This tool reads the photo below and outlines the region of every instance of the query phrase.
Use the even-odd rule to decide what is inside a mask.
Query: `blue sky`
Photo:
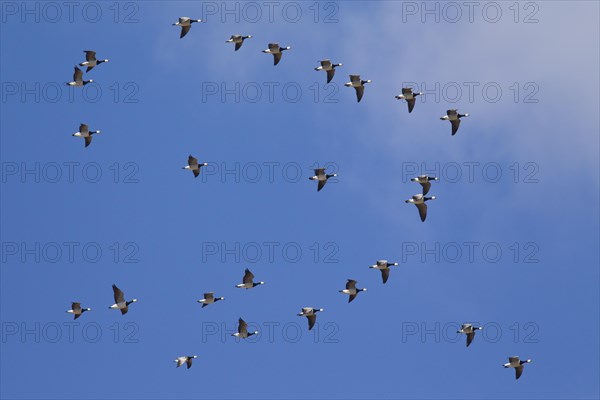
[[[354,2],[276,3],[272,20],[261,3],[227,3],[235,13],[225,15],[222,2],[121,2],[78,3],[71,18],[63,3],[36,3],[2,2],[1,47],[1,287],[0,393],[3,398],[508,398],[597,398],[599,394],[599,159],[598,2],[520,2],[517,15],[513,2],[478,3],[471,22],[464,4],[456,15],[453,3],[428,3],[435,14],[426,14],[421,2]],[[428,220],[421,224],[416,208],[403,202],[421,189],[409,180],[415,169],[441,176],[432,186]],[[96,82],[83,89],[64,86],[88,49],[109,60],[84,76]],[[428,90],[411,113],[394,97],[408,81]],[[124,317],[111,309],[113,282],[137,302]],[[468,350],[454,333],[458,324],[473,321],[485,326]],[[240,343],[229,336],[241,316],[261,332],[256,339]],[[308,178],[317,163],[340,174],[320,192]],[[501,366],[511,354],[533,359],[519,381]],[[324,58],[343,63],[330,86],[313,68]],[[381,258],[399,262],[386,286],[369,266]],[[307,333],[305,319],[295,316],[304,305],[324,308],[314,332]],[[358,105],[353,90],[343,86],[352,72],[372,81]],[[369,289],[349,305],[339,292],[348,277]],[[469,114],[454,137],[448,122],[438,120],[450,107]],[[262,50],[272,41],[292,47],[277,67]],[[207,19],[206,24],[195,24],[184,39],[172,25],[180,15]],[[265,285],[246,292],[235,288],[248,266]],[[73,134],[82,122],[101,132],[87,149]],[[182,169],[190,153],[211,165],[197,178]],[[66,311],[73,300],[93,309],[74,323]],[[183,354],[198,354],[191,370],[175,369],[172,359]],[[210,290],[227,300],[203,309],[195,301]],[[236,33],[253,35],[237,53],[225,40]],[[258,4],[262,14],[255,22],[250,11]]]

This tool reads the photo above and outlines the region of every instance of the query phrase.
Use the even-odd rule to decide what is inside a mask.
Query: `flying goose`
[[[359,292],[363,291],[367,291],[367,289],[366,288],[358,289],[356,287],[357,280],[348,279],[346,285],[346,289],[338,291],[341,293],[348,294],[349,296],[348,303],[352,302]]]
[[[232,35],[229,40],[226,41],[226,43],[235,43],[235,51],[238,51],[242,46],[245,39],[252,38],[251,34],[246,36],[238,35]]]
[[[79,131],[73,134],[72,135],[72,136],[77,137],[83,137],[85,140],[85,146],[83,147],[88,147],[90,144],[92,140],[92,135],[94,134],[98,134],[101,132],[98,130],[94,131],[90,131],[88,125],[81,123],[79,129]]]
[[[350,87],[354,87],[356,91],[357,98],[357,102],[360,102],[363,96],[364,92],[364,84],[373,82],[370,80],[361,80],[360,75],[349,75],[350,79],[350,82],[346,83],[345,82],[345,86]]]
[[[307,317],[308,321],[308,325],[309,331],[314,327],[316,320],[316,313],[318,312],[322,312],[325,310],[323,309],[317,309],[310,307],[304,307],[306,308],[302,308],[301,313],[297,314],[299,316],[303,316]]]
[[[201,167],[206,166],[209,164],[207,163],[203,163],[199,164],[197,159],[195,158],[191,155],[189,155],[188,160],[188,165],[181,168],[183,169],[187,169],[192,171],[195,177],[199,177]]]
[[[336,64],[332,64],[330,60],[324,60],[320,61],[320,66],[315,68],[316,71],[321,71],[323,70],[327,72],[327,83],[330,83],[334,76],[335,72],[335,68],[339,66],[340,66],[344,65],[340,63]]]
[[[468,324],[462,324],[461,329],[456,332],[458,333],[462,333],[466,334],[467,337],[466,342],[466,347],[469,347],[475,336],[476,330],[481,330],[484,328],[482,327],[475,327],[471,324],[466,323]]]
[[[79,66],[87,66],[87,68],[86,72],[87,72],[91,71],[94,67],[100,64],[105,62],[109,62],[109,60],[108,59],[98,60],[96,58],[96,52],[94,51],[88,50],[84,50],[84,53],[86,53],[86,61],[79,64]]]
[[[176,26],[181,26],[181,29],[180,38],[182,38],[188,33],[191,28],[191,24],[197,22],[205,22],[205,21],[198,19],[192,19],[189,17],[179,17],[178,22],[177,22],[171,25]]]
[[[413,93],[412,88],[402,88],[402,94],[398,95],[395,96],[396,99],[403,99],[407,101],[408,107],[408,112],[411,113],[415,105],[416,100],[416,96],[420,95],[424,95],[423,94],[422,92]]]
[[[249,333],[247,329],[248,325],[242,318],[239,318],[238,323],[238,332],[237,332],[231,335],[233,336],[244,339],[249,337],[250,336],[258,334],[258,331],[250,332]]]
[[[436,199],[436,197],[435,196],[427,197],[421,194],[417,194],[412,196],[412,198],[405,201],[407,203],[412,203],[418,208],[420,217],[423,223],[426,219],[427,215],[427,205],[424,203],[427,201]]]
[[[284,47],[280,47],[278,43],[269,43],[268,45],[268,49],[261,51],[264,53],[272,54],[274,57],[274,65],[277,65],[281,59],[282,55],[282,51],[283,51],[291,49],[291,47],[290,46]]]
[[[414,178],[411,179],[411,181],[420,183],[423,188],[423,190],[422,194],[425,195],[429,192],[431,185],[430,181],[437,181],[440,179],[436,177],[431,177],[427,175],[419,175],[418,177]]]
[[[66,311],[68,313],[72,313],[74,316],[74,320],[75,320],[80,317],[83,313],[87,311],[91,311],[91,308],[82,308],[80,303],[78,302],[72,302],[72,306],[71,309]]]
[[[89,83],[92,83],[93,81],[92,79],[85,81],[83,79],[83,73],[76,65],[74,68],[73,81],[65,83],[70,86],[79,86],[77,87],[83,86]]]
[[[522,374],[524,368],[524,364],[529,363],[533,362],[532,361],[531,359],[526,359],[528,360],[521,361],[518,356],[510,356],[512,357],[508,357],[509,361],[509,363],[503,364],[504,368],[515,368],[516,379],[518,380]]]
[[[137,299],[133,299],[129,301],[125,301],[124,297],[124,293],[113,283],[112,288],[113,288],[115,304],[114,304],[108,308],[113,309],[120,309],[122,316],[128,312],[128,306],[132,303],[137,302]]]
[[[197,354],[192,356],[180,356],[173,361],[177,363],[176,368],[177,368],[184,364],[184,363],[187,364],[187,369],[191,368],[193,359],[198,358]]]
[[[214,292],[206,292],[208,293],[204,293],[204,298],[199,300],[197,300],[197,302],[202,303],[202,308],[206,307],[207,305],[212,304],[216,302],[221,300],[225,300],[225,298],[223,297],[219,297],[215,298],[214,296]]]
[[[451,110],[447,110],[447,114],[439,118],[442,120],[447,120],[451,122],[452,128],[452,135],[455,135],[459,128],[460,124],[460,118],[469,116],[469,114],[459,114],[456,109],[449,109]]]
[[[318,184],[317,191],[320,191],[325,185],[328,179],[332,177],[337,177],[337,174],[326,174],[325,172],[325,168],[318,168],[314,170],[315,175],[311,177],[309,177],[309,180],[314,180],[318,181]]]
[[[254,276],[249,269],[245,268],[245,273],[243,277],[243,283],[241,284],[236,285],[237,288],[241,288],[250,289],[256,286],[265,284],[265,282],[253,282]]]
[[[389,266],[397,266],[400,264],[396,263],[390,263],[386,260],[378,260],[375,265],[372,265],[368,267],[370,268],[377,269],[381,271],[383,283],[384,284],[386,283],[389,277],[390,270]]]

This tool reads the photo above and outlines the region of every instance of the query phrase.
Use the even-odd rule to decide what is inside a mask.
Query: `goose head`
[[[287,46],[279,49],[281,50],[279,51],[290,50],[291,48],[291,46]]]

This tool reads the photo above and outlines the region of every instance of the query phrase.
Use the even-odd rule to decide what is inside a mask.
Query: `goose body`
[[[125,301],[124,294],[114,283],[112,286],[114,296],[115,304],[114,304],[108,308],[113,309],[119,309],[122,315],[126,314],[128,311],[128,306],[133,303],[138,301],[137,299],[133,299],[129,301]]]
[[[81,123],[78,132],[72,134],[72,136],[76,137],[80,137],[85,139],[85,146],[83,147],[88,147],[91,143],[92,139],[92,135],[96,134],[100,134],[99,130],[94,131],[90,131],[88,125]]]
[[[263,50],[263,53],[272,54],[274,57],[274,64],[272,65],[278,65],[282,57],[282,53],[283,51],[291,49],[290,45],[286,47],[282,47],[277,43],[269,43],[267,49]]]
[[[102,59],[100,60],[96,59],[96,53],[95,51],[87,50],[83,50],[86,55],[86,61],[79,64],[79,66],[83,66],[87,67],[86,72],[87,72],[91,71],[94,67],[100,64],[105,62],[109,62],[109,60],[107,59]]]
[[[182,356],[178,357],[174,360],[173,361],[177,363],[176,368],[180,367],[181,365],[185,364],[187,365],[187,369],[191,368],[193,359],[198,358],[197,354],[192,356]]]
[[[430,181],[437,181],[440,179],[436,177],[431,177],[427,175],[419,175],[418,177],[414,178],[411,179],[411,181],[420,183],[423,188],[423,190],[422,194],[425,195],[429,192],[431,185]]]
[[[249,269],[245,269],[245,274],[244,274],[242,283],[235,286],[238,288],[250,289],[256,286],[265,284],[265,282],[253,282],[254,276],[250,270]]]
[[[226,41],[226,43],[235,43],[235,51],[238,51],[241,47],[242,46],[245,39],[252,38],[251,34],[246,36],[240,35],[232,35],[229,40]]]
[[[349,295],[348,303],[352,302],[355,299],[359,292],[366,291],[368,290],[365,288],[360,289],[356,288],[356,285],[357,281],[352,279],[348,279],[346,284],[346,288],[343,290],[341,290],[338,292]]]
[[[418,208],[420,217],[422,222],[426,221],[427,213],[427,205],[424,203],[427,201],[436,199],[436,197],[435,196],[427,197],[421,194],[417,194],[412,196],[412,198],[405,201],[406,203],[410,203],[413,204]]]
[[[174,26],[180,26],[181,28],[180,38],[183,38],[188,33],[191,28],[191,24],[194,23],[201,22],[205,22],[205,21],[198,19],[192,19],[189,17],[179,17],[178,22],[171,24]]]
[[[328,60],[323,60],[321,61],[320,62],[320,66],[315,68],[316,71],[326,71],[327,73],[327,83],[330,83],[334,76],[335,72],[335,68],[344,65],[340,63],[336,64],[330,62],[332,61]]]
[[[458,113],[456,109],[449,109],[451,110],[447,110],[447,114],[439,118],[442,120],[446,120],[451,122],[452,130],[452,135],[455,135],[459,128],[460,124],[460,118],[469,116],[469,114],[462,114]]]
[[[72,302],[72,306],[71,309],[65,312],[70,313],[74,315],[74,320],[78,319],[84,312],[93,310],[90,308],[82,308],[80,303],[78,302]]]
[[[385,284],[387,281],[389,277],[390,270],[390,266],[398,266],[398,263],[390,263],[386,260],[378,260],[375,264],[370,266],[369,268],[381,270],[383,284]]]
[[[191,170],[196,178],[199,176],[201,167],[206,166],[208,166],[208,163],[198,163],[198,162],[197,158],[196,158],[191,155],[189,155],[188,160],[188,165],[187,165],[181,168],[184,169]]]
[[[328,179],[332,177],[337,177],[337,174],[326,174],[325,172],[325,168],[318,168],[314,170],[315,175],[311,177],[309,177],[309,181],[310,180],[318,181],[318,184],[317,191],[320,191],[325,185]]]
[[[310,307],[305,307],[301,309],[301,313],[297,314],[298,316],[302,316],[307,317],[308,321],[308,325],[309,331],[313,328],[316,322],[316,313],[318,312],[322,312],[325,310],[323,309],[318,309]]]
[[[354,87],[356,91],[357,101],[358,102],[360,102],[363,96],[364,92],[364,84],[373,82],[370,80],[362,80],[359,75],[349,75],[350,79],[350,82],[345,83],[346,88],[347,87]]]
[[[212,304],[216,302],[221,300],[225,300],[225,298],[223,297],[214,297],[214,292],[206,292],[208,293],[204,293],[204,298],[197,301],[197,302],[202,304],[202,308],[206,307],[207,305]]]
[[[475,327],[471,324],[462,324],[461,329],[457,331],[457,333],[466,334],[467,337],[466,342],[466,347],[470,347],[469,346],[472,342],[475,336],[476,331],[481,329],[482,331],[483,327]]]
[[[76,66],[74,67],[73,80],[74,81],[68,82],[67,81],[67,85],[80,87],[93,82],[93,80],[92,79],[85,81],[83,79],[83,71]]]
[[[504,364],[503,363],[504,368],[515,368],[515,374],[516,380],[518,380],[522,374],[524,369],[524,364],[529,363],[533,362],[532,361],[531,359],[523,360],[519,360],[521,359],[517,356],[510,356],[512,357],[508,357],[509,361],[508,363]]]
[[[238,332],[237,332],[231,335],[233,336],[244,339],[256,334],[260,333],[258,331],[250,332],[247,331],[248,324],[240,317],[238,321]]]
[[[395,96],[396,99],[402,100],[402,99],[407,101],[408,108],[408,112],[411,113],[414,108],[416,100],[416,96],[423,95],[423,93],[421,92],[413,93],[412,88],[402,88],[402,94],[398,95]]]

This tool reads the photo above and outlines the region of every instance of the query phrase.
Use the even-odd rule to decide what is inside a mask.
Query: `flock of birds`
[[[432,182],[440,179],[426,175],[420,175],[410,180],[419,183],[422,187],[422,193],[414,195],[404,202],[413,204],[417,207],[421,221],[425,222],[427,214],[427,201],[435,199],[435,196],[427,197]],[[112,286],[115,303],[108,308],[117,309],[124,315],[128,312],[129,306],[138,299],[126,300],[123,292],[114,283]],[[350,75],[350,81],[345,86],[355,88],[358,103],[363,98],[365,85],[372,80],[362,80],[360,75]],[[461,114],[455,109],[451,109],[439,119],[450,121],[453,135],[458,131],[461,118],[470,116],[467,114]],[[388,281],[392,265],[398,267],[398,263],[379,259],[375,264],[368,267],[381,271],[383,285]],[[368,289],[356,287],[357,281],[353,279],[348,279],[344,289],[338,291],[348,296],[348,304],[360,294]],[[85,50],[86,60],[78,65],[86,68],[86,73],[102,63],[109,62],[108,59],[97,59],[95,51]],[[318,312],[323,312],[324,308],[303,307],[298,315],[308,319],[308,331],[314,328]],[[402,94],[395,96],[398,100],[406,100],[409,114],[414,110],[416,97],[424,93],[414,93],[411,88],[402,88]],[[309,179],[318,182],[317,191],[321,191],[329,179],[338,174],[327,174],[324,168],[317,168]],[[522,360],[516,356],[511,356],[508,363],[502,365],[506,368],[515,368],[516,379],[520,378],[526,363],[531,363],[530,359]],[[185,37],[189,32],[193,23],[200,23],[205,21],[181,16],[173,25],[181,27],[180,38]],[[270,43],[263,53],[272,54],[274,58],[274,65],[278,65],[281,60],[283,51],[290,50],[290,46],[282,47],[277,43]],[[315,71],[327,71],[327,83],[331,82],[335,74],[335,68],[344,65],[340,63],[333,63],[329,60],[322,60]],[[476,331],[484,328],[466,322],[457,333],[466,334],[466,347],[470,346],[474,339]],[[254,281],[255,275],[248,269],[246,269],[241,283],[235,286],[247,290],[266,283]],[[90,146],[93,134],[100,134],[99,130],[91,131],[87,125],[82,123],[77,132],[72,136],[85,138],[85,147]],[[231,335],[243,339],[259,333],[258,331],[248,332],[248,324],[239,317],[237,331]],[[197,158],[189,155],[187,164],[183,169],[191,170],[195,177],[199,176],[201,167],[209,165],[205,162],[199,163]],[[84,80],[82,70],[75,66],[73,80],[66,85],[81,87],[94,81],[92,79]],[[214,292],[208,292],[197,302],[202,304],[202,308],[225,299],[224,297],[215,297]],[[226,42],[235,44],[235,51],[239,50],[246,39],[252,38],[252,35],[232,35]],[[92,308],[82,308],[80,302],[73,302],[71,309],[66,312],[73,314],[75,320]],[[197,355],[177,357],[174,361],[178,368],[186,363],[188,370]]]

